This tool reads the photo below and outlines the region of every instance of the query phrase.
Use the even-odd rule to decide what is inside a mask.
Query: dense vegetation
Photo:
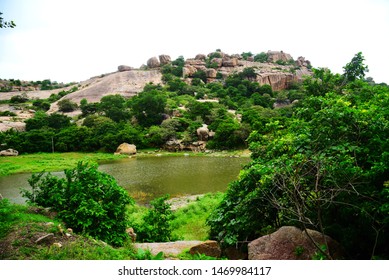
[[[77,89],[76,87],[68,91],[63,91],[44,100],[28,100],[22,95],[15,96],[11,101],[15,104],[23,103],[31,109],[38,110],[34,117],[26,121],[26,132],[8,131],[0,134],[0,142],[9,148],[15,149],[22,153],[47,152],[103,151],[110,152],[114,151],[118,145],[124,142],[133,143],[139,148],[152,147],[163,147],[168,140],[180,139],[186,144],[197,140],[196,129],[205,124],[215,132],[215,137],[208,142],[208,149],[232,149],[246,147],[246,140],[251,131],[263,121],[270,117],[280,117],[288,115],[289,109],[272,110],[273,102],[287,100],[292,101],[301,97],[296,90],[273,92],[269,85],[261,86],[253,80],[254,68],[246,68],[243,72],[232,75],[224,80],[220,79],[212,83],[206,83],[206,77],[204,72],[200,70],[189,86],[181,78],[184,59],[181,57],[162,68],[164,85],[147,85],[142,92],[135,97],[127,100],[119,95],[111,95],[103,97],[99,103],[89,103],[84,99],[78,105],[66,99],[62,99],[58,104],[60,112],[69,112],[79,108],[82,113],[77,120],[60,113],[52,114],[45,114],[52,102]],[[213,102],[197,102],[202,99],[212,99]],[[243,116],[242,122],[237,118],[237,114]],[[227,110],[236,110],[235,114]]]
[[[127,227],[126,210],[127,205],[134,202],[129,196],[125,189],[117,185],[116,180],[111,176],[97,170],[97,165],[89,165],[79,161],[77,168],[65,170],[65,178],[59,178],[50,174],[39,173],[32,175],[29,181],[32,191],[23,190],[23,194],[28,200],[28,202],[44,207],[49,207],[57,213],[57,217],[76,232],[81,232],[90,236],[107,242],[113,245],[122,245],[128,236],[125,231]]]
[[[274,230],[283,225],[295,225],[301,228],[311,228],[327,234],[341,243],[347,254],[347,258],[357,259],[388,258],[389,222],[388,218],[389,200],[388,191],[389,181],[389,88],[385,85],[372,85],[362,80],[366,68],[359,52],[354,58],[352,62],[346,66],[344,75],[336,75],[325,69],[315,70],[315,75],[304,82],[304,99],[294,106],[290,118],[272,119],[252,132],[248,140],[249,146],[252,153],[252,162],[245,167],[238,180],[230,184],[223,200],[207,221],[211,227],[211,237],[231,245],[241,241],[250,240]]]
[[[34,118],[26,121],[26,132],[9,131],[0,134],[0,142],[23,153],[59,151],[94,151],[101,150],[111,152],[122,142],[134,143],[139,147],[163,147],[168,140],[180,139],[188,143],[197,140],[196,129],[206,123],[216,136],[207,143],[208,149],[232,149],[247,147],[252,151],[252,161],[242,171],[238,180],[231,183],[222,199],[207,220],[210,236],[226,245],[235,245],[242,241],[252,240],[275,230],[282,225],[294,225],[304,229],[315,229],[332,237],[344,247],[348,259],[389,258],[388,244],[389,228],[389,88],[386,84],[377,85],[370,79],[365,79],[366,66],[362,54],[358,53],[344,68],[344,74],[333,74],[327,69],[313,69],[313,76],[306,79],[302,85],[292,85],[285,91],[275,92],[268,86],[261,86],[252,80],[253,69],[248,68],[225,79],[206,84],[206,78],[200,70],[190,86],[181,80],[183,58],[179,58],[171,64],[162,67],[164,86],[148,84],[139,95],[128,100],[119,95],[106,96],[98,103],[81,102],[82,120],[76,120],[61,114],[46,114],[44,110],[36,113]],[[152,202],[152,207],[136,218],[131,225],[139,232],[140,239],[146,241],[167,241],[180,237],[174,229],[175,219],[163,197]],[[66,182],[49,177],[50,184],[39,184],[40,188],[51,184],[62,193],[64,185],[71,185],[74,180],[70,172]],[[273,109],[273,102],[291,103],[281,108]],[[115,238],[91,234],[115,244]],[[217,99],[219,102],[199,102],[200,99]],[[227,111],[234,110],[241,115],[241,119]],[[52,196],[47,194],[41,202],[49,201]],[[80,217],[76,217],[72,222],[84,223]],[[67,110],[72,110],[72,104],[63,104]],[[322,253],[331,257],[325,247]],[[261,53],[256,59],[265,59]],[[76,125],[75,121],[80,121],[83,125]],[[79,231],[88,231],[82,226]]]

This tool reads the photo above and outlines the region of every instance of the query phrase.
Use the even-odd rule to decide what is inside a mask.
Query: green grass
[[[88,162],[98,162],[119,159],[127,156],[116,155],[105,153],[82,153],[72,152],[70,153],[41,153],[22,155],[14,157],[0,157],[0,164],[2,167],[0,170],[0,176],[5,176],[17,173],[23,173],[32,172],[30,173],[45,171],[61,171],[67,168],[74,168],[80,160]]]
[[[180,240],[207,240],[208,238],[209,227],[206,224],[206,220],[209,215],[222,199],[223,195],[222,193],[209,193],[195,201],[182,208],[178,209],[175,213],[175,218],[172,224],[173,230],[172,234],[179,237]]]
[[[136,251],[130,242],[125,243],[123,247],[115,248],[104,243],[104,242],[84,236],[74,234],[72,238],[68,239],[64,238],[59,232],[58,227],[61,221],[54,220],[42,214],[42,208],[33,207],[22,205],[11,204],[6,198],[0,201],[0,247],[9,248],[5,251],[0,249],[0,259],[26,259],[49,260],[112,260],[141,259],[160,259],[160,256],[153,256],[150,252],[141,250]],[[195,201],[191,202],[186,206],[175,211],[175,217],[172,223],[173,235],[179,236],[181,240],[207,240],[209,227],[204,223],[209,214],[221,200],[223,195],[222,193],[209,193]],[[128,209],[129,217],[129,221],[140,223],[144,214],[148,208],[137,205],[136,204]],[[60,248],[52,245],[36,244],[35,239],[48,233],[53,233],[56,239],[64,245]],[[184,253],[178,258],[183,259],[210,259],[205,256],[193,256]]]
[[[115,155],[111,153],[90,153],[70,152],[68,153],[40,153],[20,155],[15,157],[0,157],[0,163],[1,167],[0,172],[0,176],[6,176],[18,173],[32,173],[46,171],[62,171],[68,168],[74,168],[77,164],[78,161],[94,162],[96,163],[129,157],[125,155]],[[186,155],[191,156],[201,156],[224,157],[232,156],[249,157],[250,153],[246,150],[226,151],[222,151],[210,153],[178,152],[154,151],[156,150],[147,149],[138,151],[137,157],[144,157],[155,156],[159,154],[162,156],[182,156]]]
[[[0,201],[0,259],[18,259],[61,260],[80,260],[116,260],[153,258],[153,256],[147,252],[136,252],[131,243],[126,243],[124,247],[116,248],[108,245],[103,242],[86,237],[74,234],[71,238],[67,238],[61,235],[58,228],[60,222],[52,219],[44,215],[39,214],[42,208],[24,206],[10,203],[6,198]],[[61,248],[51,245],[36,243],[37,238],[50,233],[53,233],[58,240],[64,245]]]

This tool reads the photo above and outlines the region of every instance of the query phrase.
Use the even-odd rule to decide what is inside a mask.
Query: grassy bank
[[[125,158],[128,156],[122,155],[115,155],[111,153],[86,153],[73,152],[69,153],[41,153],[21,155],[14,157],[0,157],[0,176],[5,176],[17,173],[31,173],[45,171],[61,171],[67,168],[74,168],[80,160],[88,162],[94,162],[98,163],[101,162]],[[170,152],[150,150],[140,150],[136,156],[138,157],[161,156],[201,156],[224,157],[232,156],[235,157],[249,157],[250,153],[246,150],[228,151],[224,151],[208,153],[180,152]]]
[[[130,241],[126,242],[123,247],[115,248],[103,242],[82,235],[74,234],[67,236],[62,233],[60,228],[64,227],[64,224],[52,217],[52,213],[46,211],[42,208],[12,204],[7,200],[0,200],[0,259],[39,260],[65,260],[69,259],[74,260],[82,259],[94,260],[159,259],[160,257],[151,255],[149,251],[136,250]],[[173,234],[181,240],[206,240],[208,237],[208,228],[205,223],[206,218],[222,197],[221,193],[207,194],[202,197],[175,211],[174,215],[174,219],[171,225],[173,229]],[[129,209],[129,221],[135,221],[140,222],[142,217],[147,209],[138,205]],[[197,259],[201,257],[183,253],[177,257],[183,259]],[[49,235],[47,239],[37,243],[38,238]]]
[[[0,157],[0,163],[1,167],[0,172],[0,176],[5,176],[18,173],[49,171],[61,171],[67,168],[74,168],[80,160],[88,162],[97,162],[124,158],[127,156],[109,154],[107,153],[83,153],[73,152],[71,153],[42,153],[22,155],[14,157]]]

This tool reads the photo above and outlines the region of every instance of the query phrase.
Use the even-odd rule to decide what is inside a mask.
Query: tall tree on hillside
[[[344,71],[344,76],[345,82],[351,82],[356,80],[357,79],[361,79],[365,77],[365,72],[369,72],[368,66],[363,63],[364,59],[365,60],[361,52],[357,52],[359,53],[355,54],[351,61],[348,63],[343,67]]]

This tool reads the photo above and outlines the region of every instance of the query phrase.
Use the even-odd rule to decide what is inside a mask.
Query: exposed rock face
[[[13,149],[8,149],[0,151],[0,156],[18,156],[18,151]]]
[[[327,243],[332,258],[338,259],[342,256],[339,244],[328,236],[324,236],[320,233],[313,230],[309,230],[306,232],[292,226],[284,226],[274,233],[259,238],[249,243],[248,248],[248,256],[249,260],[310,260],[318,250],[314,245],[308,236],[309,235],[319,246]]]
[[[147,62],[147,66],[150,68],[158,68],[160,65],[160,63],[157,57],[154,57],[150,58]]]
[[[163,147],[165,150],[173,152],[182,151],[202,152],[204,152],[206,147],[206,142],[204,141],[199,141],[188,143],[183,143],[182,140],[172,139],[174,140],[171,140],[167,141]]]
[[[202,243],[194,246],[190,248],[189,253],[193,255],[196,254],[203,254],[211,257],[220,258],[221,254],[221,250],[220,247],[216,241],[209,240]]]
[[[159,59],[160,63],[161,66],[171,63],[171,57],[168,55],[159,55]]]
[[[125,71],[129,71],[133,70],[133,68],[129,66],[125,65],[119,65],[118,67],[118,71],[121,72]]]
[[[221,58],[213,58],[211,61],[211,63],[215,63],[217,66],[218,67],[222,67],[223,59]]]
[[[221,52],[216,52],[208,54],[208,58],[213,57],[210,62],[217,69],[211,68],[217,71],[216,72],[207,67],[207,56],[197,55],[195,59],[186,59],[183,71],[183,76],[189,78],[187,82],[191,82],[190,78],[199,70],[206,71],[208,82],[212,82],[216,80],[217,72],[221,73],[223,79],[227,78],[229,75],[243,71],[246,67],[253,67],[257,75],[255,79],[260,85],[269,84],[274,91],[284,90],[289,87],[292,83],[302,81],[304,75],[311,75],[310,64],[305,58],[301,57],[293,64],[289,64],[293,59],[291,55],[282,51],[269,51],[268,54],[269,60],[265,63],[255,62],[253,56],[244,61],[241,55],[228,55]],[[280,65],[276,63],[277,61],[287,62],[286,65]],[[221,57],[215,57],[216,53]],[[297,70],[295,66],[299,67]]]
[[[116,154],[122,154],[129,155],[133,155],[137,153],[136,146],[132,144],[124,143],[123,143],[119,145],[115,153]]]
[[[204,54],[197,54],[195,58],[195,60],[205,60],[206,59],[206,55]]]
[[[291,55],[283,52],[284,51],[268,51],[267,56],[268,54],[268,61],[274,63],[278,61],[288,62],[289,61],[293,59]]]
[[[149,83],[152,83],[156,85],[162,83],[162,75],[160,71],[156,70],[150,70],[146,71],[140,70],[133,70],[131,71],[118,72],[100,77],[95,77],[83,82],[78,91],[69,94],[63,97],[77,103],[79,103],[84,97],[89,103],[94,102],[99,102],[103,96],[111,94],[119,94],[126,98],[132,97],[143,90],[144,86]],[[53,103],[48,113],[56,112],[58,109],[57,103]]]
[[[10,120],[4,120],[4,122],[0,116],[0,132],[3,132],[8,130],[13,129],[20,132],[23,131],[25,131],[26,124],[23,122],[14,122]],[[31,115],[30,117],[32,117]]]
[[[190,65],[185,65],[187,66],[183,67],[183,76],[186,77],[186,76],[190,77],[194,75],[197,71],[197,70],[194,66]]]
[[[217,71],[215,69],[211,68],[209,69],[207,69],[206,72],[207,78],[216,78],[217,74]]]
[[[294,75],[291,73],[285,73],[280,72],[276,73],[264,73],[258,74],[256,79],[259,83],[261,85],[267,84],[271,86],[273,90],[277,91],[279,90],[286,89],[294,80]]]
[[[204,141],[208,140],[209,134],[209,130],[206,124],[202,124],[204,125],[196,130],[198,138],[200,141]]]
[[[234,57],[230,58],[223,58],[222,63],[223,66],[226,67],[234,67],[238,65],[238,59]]]

